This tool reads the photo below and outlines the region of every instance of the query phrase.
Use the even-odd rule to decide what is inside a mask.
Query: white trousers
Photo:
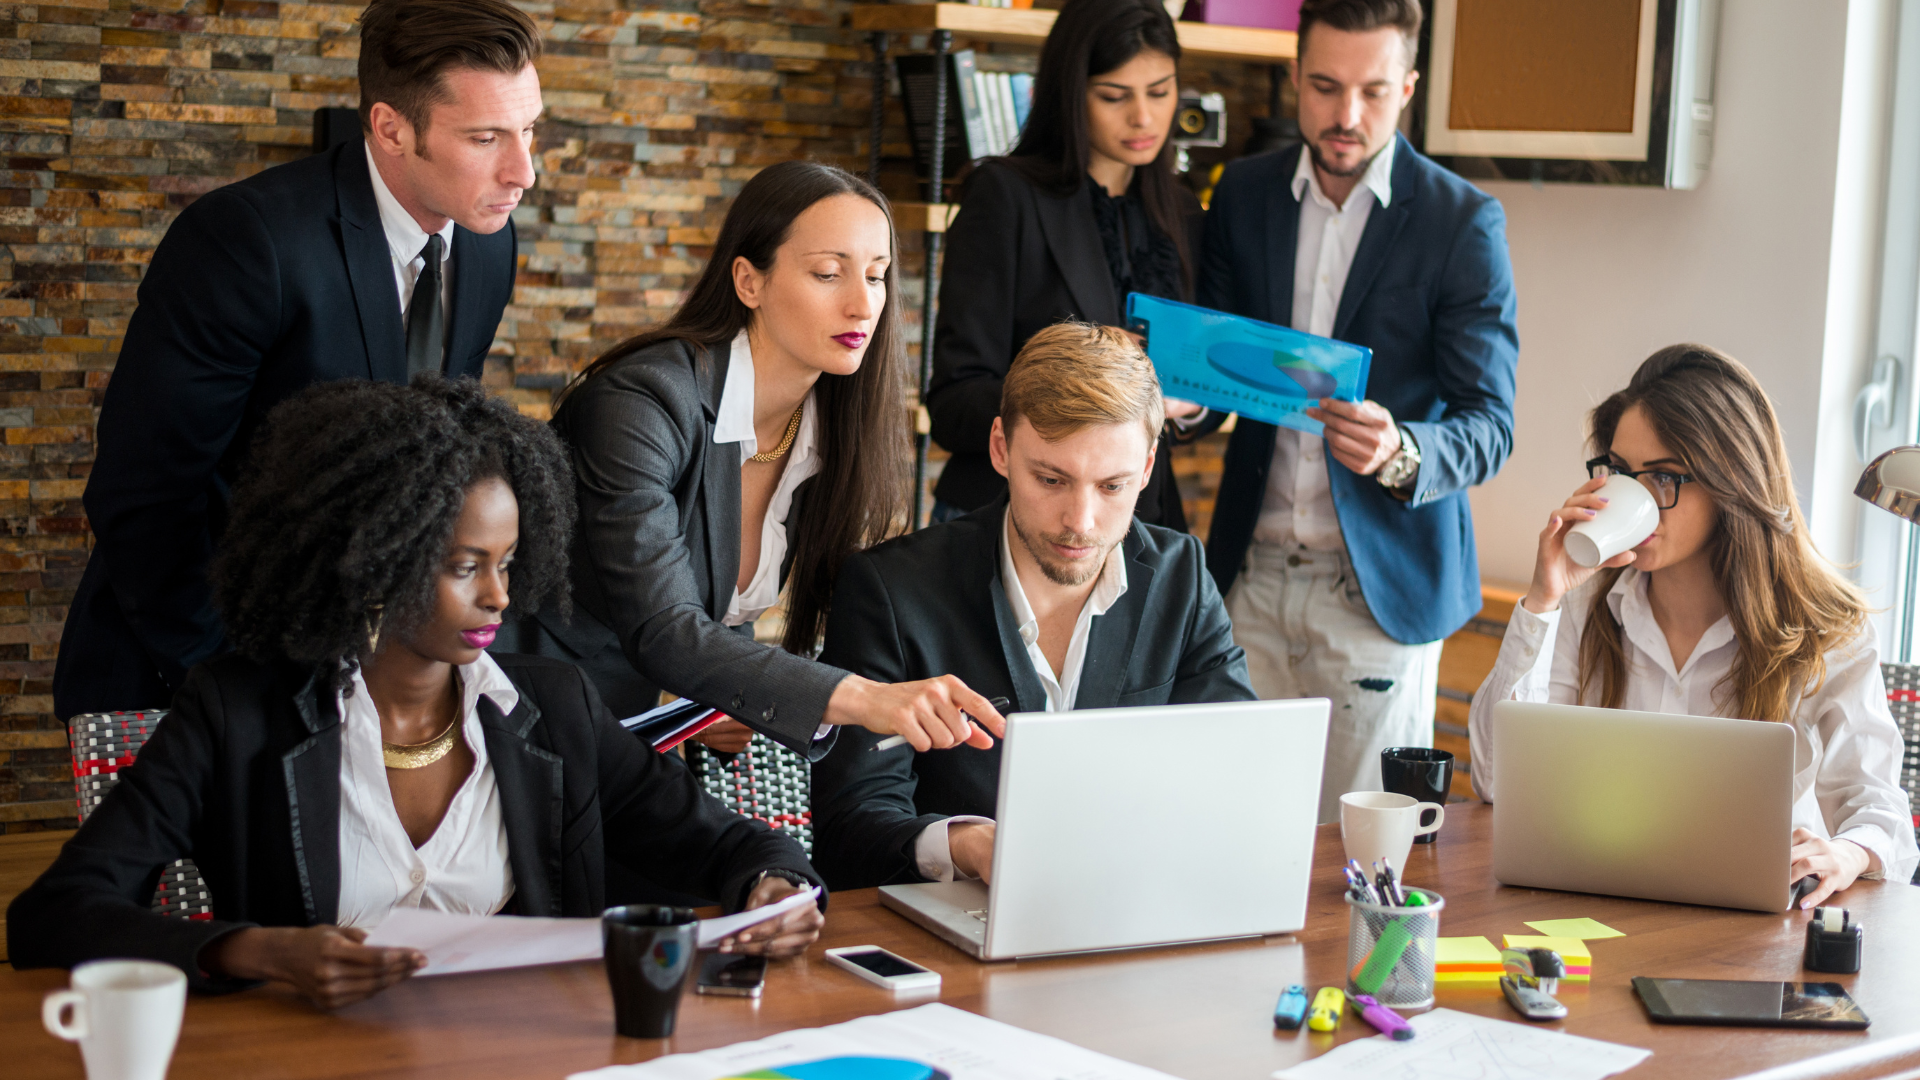
[[[1407,646],[1388,637],[1370,615],[1345,552],[1314,551],[1299,546],[1255,543],[1226,600],[1236,642],[1245,650],[1252,687],[1264,699],[1324,697],[1331,701],[1330,727],[1319,802],[1319,822],[1339,820],[1339,797],[1349,791],[1382,789],[1379,751],[1394,746],[1431,747],[1441,641]]]

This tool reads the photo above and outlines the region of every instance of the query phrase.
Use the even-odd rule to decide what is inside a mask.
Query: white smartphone
[[[860,945],[825,950],[826,960],[865,980],[891,990],[936,988],[942,983],[940,975],[879,947],[870,945]]]

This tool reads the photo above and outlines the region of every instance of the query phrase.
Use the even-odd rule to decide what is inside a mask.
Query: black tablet
[[[1652,1019],[1662,1023],[1821,1028],[1858,1030],[1868,1028],[1870,1020],[1840,984],[1829,982],[1768,982],[1635,977],[1632,984]]]

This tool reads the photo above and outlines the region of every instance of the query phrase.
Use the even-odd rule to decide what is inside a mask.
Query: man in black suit
[[[970,515],[899,538],[848,559],[840,570],[821,661],[890,683],[953,674],[984,696],[1005,696],[1021,712],[1255,699],[1244,662],[1197,538],[1135,520],[1134,506],[1150,474],[1164,407],[1152,365],[1121,330],[1066,322],[1035,333],[1009,370],[989,445],[994,468],[1008,480],[1008,495]],[[876,752],[879,736],[849,728],[813,772],[814,863],[834,889],[904,882],[988,877],[1001,751],[964,748],[920,754],[904,746]]]
[[[422,370],[477,378],[514,285],[516,242],[508,217],[534,179],[530,155],[532,127],[543,109],[535,67],[541,43],[533,20],[503,0],[376,0],[363,12],[359,68],[364,139],[207,193],[179,216],[152,256],[100,414],[96,461],[83,499],[96,544],[67,616],[53,685],[57,715],[163,706],[190,666],[226,650],[205,572],[224,520],[229,487],[241,471],[255,430],[271,407],[316,381],[359,378],[403,383]]]

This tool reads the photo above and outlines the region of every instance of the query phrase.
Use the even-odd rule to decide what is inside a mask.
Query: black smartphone
[[[1840,984],[1831,982],[1769,982],[1635,977],[1632,984],[1652,1019],[1662,1023],[1781,1027],[1801,1027],[1858,1030],[1868,1028],[1870,1020]]]
[[[758,997],[762,994],[767,965],[766,958],[761,956],[741,956],[716,952],[707,954],[701,964],[695,987],[697,993],[728,996]]]

